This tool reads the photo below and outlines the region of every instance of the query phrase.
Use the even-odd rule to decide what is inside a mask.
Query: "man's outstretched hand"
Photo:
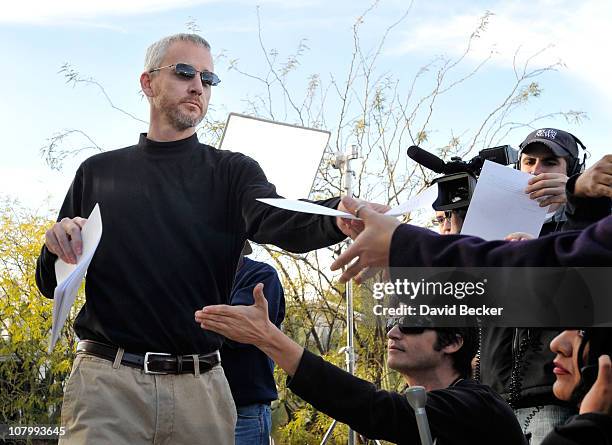
[[[253,290],[254,305],[248,306],[211,305],[195,312],[195,320],[204,329],[213,331],[225,337],[240,343],[259,345],[263,344],[271,332],[275,327],[268,318],[268,304],[263,292],[264,287],[263,283],[258,283]]]
[[[331,266],[331,270],[337,270],[347,265],[352,261],[357,258],[344,272],[340,278],[340,282],[345,282],[354,277],[358,283],[364,278],[364,274],[369,267],[388,267],[391,239],[394,231],[400,223],[396,218],[384,215],[373,209],[367,203],[348,197],[344,197],[341,204],[349,212],[361,218],[364,226],[362,230],[355,239],[353,244],[335,260]]]
[[[217,305],[207,306],[195,312],[195,320],[204,329],[213,331],[239,343],[255,345],[291,376],[295,374],[303,353],[303,348],[281,332],[268,318],[268,304],[263,292],[264,284],[258,283],[253,290],[254,304],[250,306],[239,306]]]

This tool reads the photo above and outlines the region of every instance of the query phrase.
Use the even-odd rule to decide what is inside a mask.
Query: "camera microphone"
[[[432,439],[425,409],[427,399],[427,395],[424,387],[420,386],[414,386],[407,389],[405,393],[407,400],[414,411],[420,437],[421,445],[432,445]]]
[[[429,169],[437,173],[446,173],[446,163],[441,159],[435,155],[424,150],[417,146],[412,145],[407,150],[407,154],[411,159]]]

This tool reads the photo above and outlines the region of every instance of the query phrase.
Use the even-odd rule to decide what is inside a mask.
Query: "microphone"
[[[405,395],[410,405],[414,410],[420,437],[421,445],[432,445],[432,439],[425,409],[427,399],[427,395],[424,387],[420,386],[415,386],[407,389]]]
[[[435,155],[424,150],[417,146],[412,145],[407,150],[407,155],[416,162],[433,171],[437,173],[445,173],[446,167],[446,163],[441,159]]]

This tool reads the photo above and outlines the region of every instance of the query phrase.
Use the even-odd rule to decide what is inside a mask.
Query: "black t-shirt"
[[[163,352],[179,354],[207,353],[220,347],[221,337],[200,327],[194,320],[194,312],[206,305],[228,303],[239,254],[247,238],[259,243],[272,243],[291,251],[302,252],[333,244],[343,239],[332,218],[285,211],[258,202],[255,198],[278,197],[274,186],[268,182],[257,162],[242,154],[217,149],[199,143],[195,134],[187,139],[170,142],[153,142],[143,134],[137,145],[96,155],[88,159],[79,167],[59,214],[58,221],[64,217],[87,216],[99,202],[103,225],[102,238],[88,270],[86,281],[86,302],[74,323],[78,337],[122,346],[128,352]],[[55,256],[43,247],[37,266],[37,284],[45,296],[52,298],[56,283],[54,271]],[[337,207],[336,198],[321,202],[330,207]]]

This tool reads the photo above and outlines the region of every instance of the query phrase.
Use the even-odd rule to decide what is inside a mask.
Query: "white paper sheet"
[[[54,293],[53,316],[53,320],[48,353],[51,353],[74,302],[81,283],[85,275],[96,250],[102,235],[102,222],[99,205],[96,204],[81,232],[83,244],[83,252],[77,259],[77,264],[68,264],[58,258],[55,264],[55,271],[57,283]]]
[[[394,207],[384,214],[396,217],[397,216],[413,212],[420,209],[424,209],[428,208],[433,211],[432,206],[438,195],[438,185],[434,184],[399,205]]]
[[[329,216],[338,216],[349,219],[359,219],[351,214],[313,203],[303,201],[280,198],[260,198],[259,201],[269,205],[291,211]]]
[[[509,234],[515,232],[525,232],[537,237],[547,216],[548,207],[540,207],[538,202],[529,198],[529,195],[524,192],[532,175],[489,161],[485,161],[470,203],[461,234],[474,235],[487,240],[496,240],[503,239]]]
[[[349,213],[308,202],[281,198],[262,198],[257,200],[264,203],[280,208],[297,212],[331,216],[338,216],[349,219],[360,219]],[[388,210],[384,215],[397,217],[416,210],[422,208],[430,207],[437,197],[437,183],[406,201]]]

